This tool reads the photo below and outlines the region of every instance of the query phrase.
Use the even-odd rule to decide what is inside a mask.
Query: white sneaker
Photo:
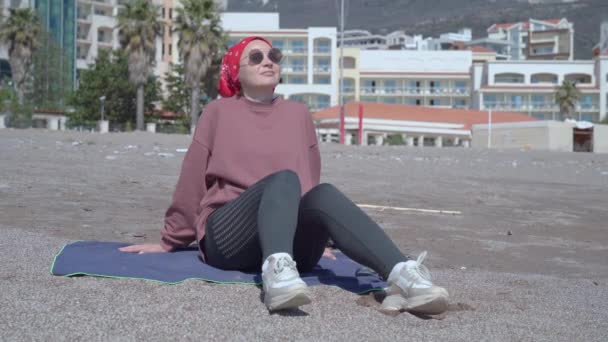
[[[290,255],[286,253],[276,253],[269,256],[262,265],[262,275],[264,295],[264,302],[270,311],[297,307],[311,303],[308,287],[300,277],[295,264]]]
[[[382,309],[390,311],[399,311],[403,310],[419,314],[436,315],[445,312],[448,307],[448,300],[449,296],[446,289],[432,284],[430,274],[428,270],[422,263],[427,254],[425,250],[417,259],[399,263],[395,265],[388,278],[388,287],[386,290],[387,295],[382,304]]]

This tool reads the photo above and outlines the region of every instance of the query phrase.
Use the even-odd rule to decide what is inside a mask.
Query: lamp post
[[[339,92],[338,97],[340,109],[340,144],[344,145],[345,141],[345,119],[343,99],[343,54],[344,16],[344,0],[341,0],[340,19],[340,47],[339,70]]]
[[[104,106],[106,98],[106,96],[104,95],[99,98],[99,99],[101,103],[101,110],[100,108],[101,114],[101,121],[104,121]]]

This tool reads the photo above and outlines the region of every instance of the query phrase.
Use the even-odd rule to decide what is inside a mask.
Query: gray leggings
[[[330,237],[338,248],[352,259],[372,269],[386,279],[395,264],[407,259],[379,226],[364,212],[335,187],[326,183],[317,185],[302,197],[300,182],[297,174],[289,170],[283,170],[267,176],[250,187],[235,199],[222,206],[210,215],[207,221],[205,238],[200,242],[208,264],[221,269],[230,270],[259,271],[264,260],[273,253],[285,252],[293,256],[300,272],[310,271],[319,261]]]

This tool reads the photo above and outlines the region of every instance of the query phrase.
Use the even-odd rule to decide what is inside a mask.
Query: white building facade
[[[473,88],[472,101],[475,107],[484,110],[490,109],[515,112],[523,112],[538,119],[547,120],[562,120],[559,107],[556,103],[554,95],[556,89],[565,80],[573,81],[581,94],[575,109],[574,119],[593,122],[597,122],[605,119],[608,108],[608,55],[597,56],[594,60],[570,61],[496,61],[483,64],[475,64],[472,69]]]
[[[605,119],[608,108],[608,55],[601,55],[591,60],[569,61],[546,60],[530,61],[498,61],[482,57],[475,51],[430,51],[364,50],[345,48],[344,66],[344,102],[356,101],[486,110],[524,113],[535,118],[545,120],[563,120],[553,94],[565,79],[575,82],[581,96],[575,109],[575,119],[584,121],[597,122]]]
[[[496,51],[501,55],[505,55],[511,60],[541,59],[550,60],[573,60],[574,52],[574,30],[572,22],[568,22],[566,18],[558,19],[539,20],[533,19],[523,22],[500,24],[494,24],[487,29],[488,37],[473,43],[487,47],[493,45],[500,49]],[[500,42],[502,42],[502,48]]]

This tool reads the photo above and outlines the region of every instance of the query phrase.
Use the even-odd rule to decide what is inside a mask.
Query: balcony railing
[[[330,66],[316,65],[313,67],[313,71],[316,73],[329,73],[331,69]]]
[[[419,87],[411,88],[389,87],[361,87],[359,91],[363,94],[395,95],[469,95],[469,88],[423,88]]]
[[[328,47],[315,47],[314,49],[314,53],[317,54],[329,54],[331,53],[331,49],[328,45]]]
[[[547,102],[525,103],[499,102],[484,102],[484,108],[487,109],[503,110],[522,111],[542,111],[546,112],[548,111],[557,112],[561,111],[558,105],[553,103]],[[575,106],[574,110],[577,112],[582,111],[588,112],[599,111],[599,105],[594,103],[595,104],[584,104]]]
[[[292,48],[283,49],[282,52],[286,54],[306,54],[308,50],[307,49],[306,47],[290,47]]]
[[[325,102],[310,102],[309,101],[308,106],[311,111],[318,111],[329,107],[330,105],[329,103]]]
[[[281,67],[281,71],[289,73],[289,72],[296,73],[305,73],[308,71],[307,70],[306,66],[302,65],[282,65]]]

